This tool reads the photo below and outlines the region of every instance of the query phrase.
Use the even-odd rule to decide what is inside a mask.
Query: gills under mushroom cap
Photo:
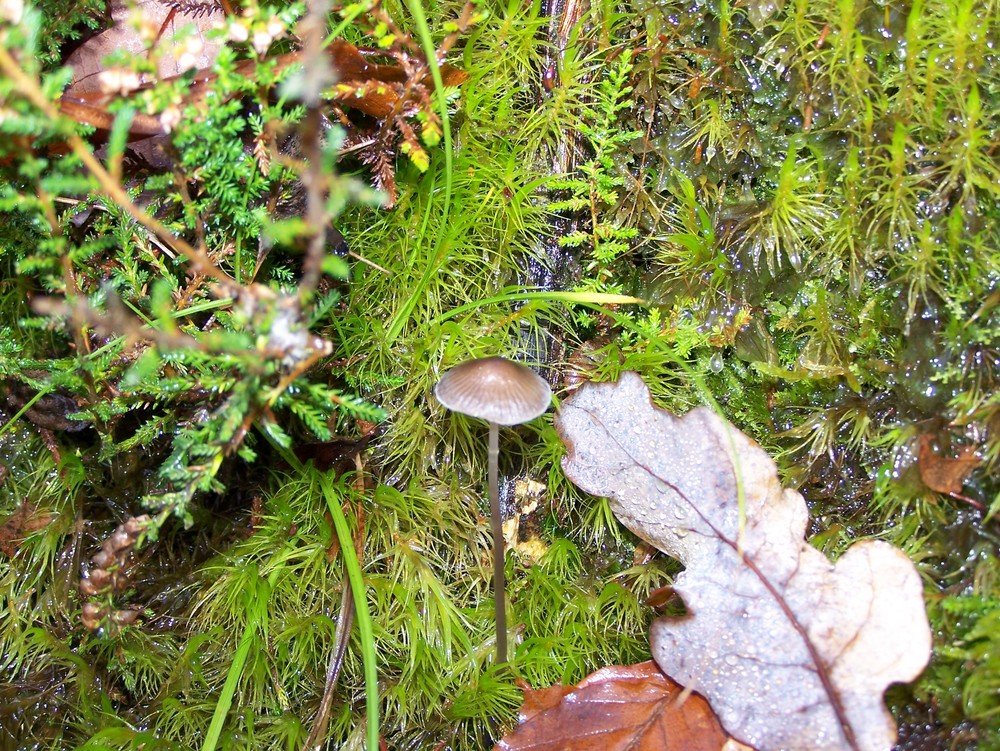
[[[551,389],[543,379],[528,367],[500,357],[490,357],[464,362],[446,372],[435,387],[435,394],[440,403],[450,410],[506,426],[520,424],[531,420],[545,412],[551,402]]]

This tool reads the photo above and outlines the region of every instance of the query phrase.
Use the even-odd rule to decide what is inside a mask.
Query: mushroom
[[[543,379],[528,367],[500,357],[490,357],[463,362],[445,373],[435,387],[435,397],[447,409],[487,421],[489,425],[488,475],[494,559],[494,586],[497,639],[497,663],[506,662],[507,638],[505,607],[504,548],[498,486],[499,425],[512,426],[530,421],[545,412],[551,402],[551,389]]]

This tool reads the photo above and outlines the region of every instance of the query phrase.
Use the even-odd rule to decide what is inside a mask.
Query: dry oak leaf
[[[540,689],[525,689],[519,727],[495,745],[495,751],[626,751],[720,751],[726,742],[726,736],[705,700],[694,694],[681,698],[682,688],[665,676],[652,661],[636,665],[605,667],[587,677],[576,686],[557,686]]]
[[[774,463],[762,448],[709,409],[698,408],[679,419],[653,405],[647,387],[635,373],[625,373],[617,384],[588,384],[564,403],[555,423],[569,450],[562,463],[567,477],[586,491],[609,498],[616,516],[637,535],[686,565],[672,587],[682,597],[688,614],[682,618],[661,618],[651,626],[651,651],[658,665],[673,679],[705,696],[729,733],[758,750],[889,750],[896,736],[895,724],[881,697],[889,683],[912,681],[928,663],[931,641],[919,576],[911,561],[898,549],[878,540],[856,543],[834,564],[804,541],[808,513],[801,494],[781,487]]]

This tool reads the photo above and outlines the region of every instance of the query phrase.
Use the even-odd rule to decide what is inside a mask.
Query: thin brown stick
[[[330,8],[329,0],[313,0],[308,5],[308,13],[299,26],[303,43],[304,100],[307,108],[301,131],[302,148],[307,164],[302,176],[306,191],[306,222],[311,232],[303,264],[302,278],[299,287],[299,300],[304,306],[318,286],[326,244],[327,228],[331,220],[326,206],[329,189],[329,176],[323,173],[322,164],[323,148],[322,113],[320,109],[322,90],[333,72],[323,50],[327,18]]]

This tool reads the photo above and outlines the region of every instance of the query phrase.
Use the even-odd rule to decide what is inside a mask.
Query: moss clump
[[[57,159],[46,147],[85,129],[45,111],[65,82],[57,54],[96,14],[80,3],[61,15],[44,3],[20,27],[0,26],[11,63],[0,81],[2,186],[0,374],[77,411],[61,415],[87,428],[55,435],[57,459],[21,418],[0,435],[9,476],[0,490],[0,518],[11,539],[0,561],[1,637],[11,744],[96,748],[301,747],[316,722],[345,604],[345,556],[359,555],[372,634],[352,630],[327,716],[330,748],[363,742],[367,651],[377,653],[382,734],[393,748],[484,748],[515,721],[518,675],[536,686],[579,679],[600,666],[644,658],[649,592],[670,581],[671,562],[646,557],[599,499],[584,498],[560,473],[562,447],[547,417],[505,434],[504,475],[542,481],[547,492],[530,522],[541,543],[539,559],[507,553],[516,653],[508,669],[493,668],[483,427],[447,416],[428,395],[441,372],[461,359],[499,353],[541,362],[561,395],[582,381],[639,371],[663,405],[680,410],[708,400],[778,456],[787,482],[801,489],[812,507],[814,542],[834,556],[860,536],[881,536],[903,547],[922,567],[936,639],[933,663],[919,682],[890,696],[908,741],[988,748],[1000,730],[995,710],[998,585],[994,514],[1000,508],[998,420],[998,173],[993,152],[1000,111],[995,11],[973,24],[971,2],[678,4],[635,0],[620,7],[597,3],[579,18],[549,20],[521,2],[493,9],[453,38],[464,8],[453,2],[434,7],[425,26],[366,6],[346,35],[416,57],[419,37],[448,43],[469,80],[447,97],[451,124],[438,147],[424,139],[421,158],[393,161],[398,132],[384,142],[376,175],[395,167],[396,206],[385,211],[365,187],[366,164],[335,166],[337,139],[310,141],[310,107],[273,89],[285,74],[265,62],[250,76],[235,64],[256,54],[236,44],[218,59],[209,120],[194,106],[172,136],[172,173],[144,174],[116,194],[79,148]],[[135,622],[84,629],[79,574],[122,520],[145,511],[156,514],[155,534],[134,551],[123,585],[102,596],[102,612],[141,611]],[[335,222],[361,263],[309,254],[318,237],[300,218],[309,207]],[[974,455],[979,461],[951,493],[931,475],[943,461]],[[264,151],[285,131],[298,131],[310,160]],[[106,156],[114,179],[124,171],[124,118]],[[646,306],[596,306],[594,293],[637,294]],[[250,15],[291,24],[304,10],[291,5]],[[429,98],[415,121],[432,132],[441,101]],[[151,101],[175,102],[184,83],[154,88]],[[303,197],[303,177],[323,176],[324,196]],[[337,464],[334,482],[300,462]],[[331,510],[344,511],[352,540],[337,533]],[[69,309],[27,303],[45,295],[69,300]],[[142,189],[149,211],[131,211]],[[7,402],[26,419],[34,406]]]

